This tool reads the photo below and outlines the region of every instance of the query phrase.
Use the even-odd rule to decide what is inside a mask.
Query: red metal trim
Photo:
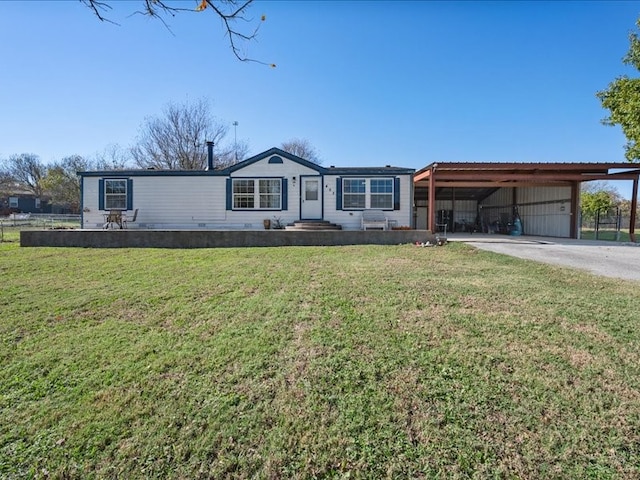
[[[433,233],[435,230],[435,207],[436,201],[435,188],[435,177],[433,170],[429,178],[429,182],[428,205],[428,222],[427,229]]]
[[[527,173],[486,172],[442,172],[438,171],[435,175],[437,182],[448,181],[492,181],[498,183],[513,181],[538,181],[542,180],[557,181],[587,181],[598,180],[625,179],[632,180],[638,176],[638,173],[630,173],[610,175],[606,174],[591,174],[569,173],[549,173],[545,172]]]
[[[580,218],[579,212],[580,210],[580,182],[573,182],[571,188],[571,216],[572,216],[570,224],[570,238],[577,239],[580,226],[579,224]]]
[[[631,241],[636,242],[635,228],[636,216],[637,205],[638,187],[638,176],[633,181],[631,203],[630,221],[629,232]]]

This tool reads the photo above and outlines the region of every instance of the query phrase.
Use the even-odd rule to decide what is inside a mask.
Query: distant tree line
[[[172,170],[204,170],[208,164],[206,141],[214,141],[213,164],[215,169],[221,169],[246,159],[249,155],[249,143],[244,140],[225,141],[230,127],[212,115],[209,102],[205,99],[180,104],[168,103],[160,115],[148,117],[141,124],[138,136],[132,146],[125,148],[118,145],[111,145],[102,152],[89,157],[76,154],[65,157],[50,164],[43,163],[39,156],[33,153],[14,154],[5,159],[0,159],[0,198],[5,198],[16,192],[25,192],[37,198],[49,198],[51,202],[75,213],[80,210],[80,183],[76,172],[98,170],[116,171],[134,168]],[[321,163],[318,153],[308,140],[295,138],[281,144],[282,149],[314,163]]]

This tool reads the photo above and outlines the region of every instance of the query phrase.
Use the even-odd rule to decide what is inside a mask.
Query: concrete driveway
[[[477,234],[460,234],[447,235],[448,241],[462,241],[480,249],[536,261],[586,270],[595,274],[609,277],[640,281],[640,244],[616,242],[552,238],[548,237],[495,235]]]

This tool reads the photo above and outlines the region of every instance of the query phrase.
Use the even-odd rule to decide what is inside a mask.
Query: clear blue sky
[[[275,69],[234,59],[219,23],[210,12],[180,14],[169,21],[173,35],[161,23],[133,13],[142,3],[111,1],[114,8],[109,17],[121,25],[102,23],[81,2],[0,1],[0,159],[15,153],[36,153],[47,163],[71,154],[92,155],[113,143],[126,147],[134,142],[139,126],[146,116],[159,115],[166,103],[208,97],[217,118],[231,126],[227,140],[233,141],[232,121],[238,121],[237,138],[248,142],[253,155],[295,137],[307,139],[316,147],[325,165],[352,166],[394,165],[418,169],[434,161],[623,161],[624,137],[618,127],[604,127],[599,121],[606,115],[595,94],[621,73],[636,75],[620,62],[628,48],[628,35],[640,14],[640,1],[506,2],[258,1],[248,11],[256,19],[266,14],[256,42],[246,45],[249,56],[278,65]],[[631,188],[624,182],[614,183],[626,197]]]

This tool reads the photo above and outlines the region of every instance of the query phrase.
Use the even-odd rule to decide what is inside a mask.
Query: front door
[[[309,177],[302,177],[301,182],[301,219],[305,220],[318,219],[322,219],[322,184],[320,176],[311,176]]]

